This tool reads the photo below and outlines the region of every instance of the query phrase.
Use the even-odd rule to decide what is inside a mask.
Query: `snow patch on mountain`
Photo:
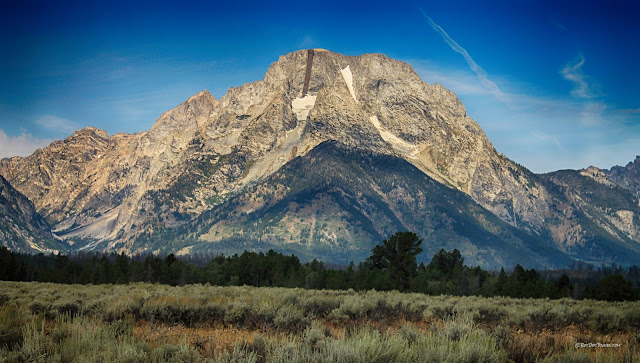
[[[307,94],[301,98],[299,97],[292,100],[292,109],[298,121],[306,120],[310,111],[312,110],[315,104],[317,96]]]
[[[350,93],[356,103],[358,102],[356,98],[356,97],[353,86],[353,76],[351,71],[349,65],[348,66],[340,71],[344,79]]]
[[[408,153],[410,157],[416,157],[417,153],[417,147],[403,140],[395,135],[391,133],[382,126],[378,120],[377,116],[371,116],[369,119],[371,123],[375,126],[383,140],[390,144],[396,150],[404,153]]]

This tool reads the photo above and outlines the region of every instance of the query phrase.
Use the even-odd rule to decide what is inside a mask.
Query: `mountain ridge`
[[[160,230],[180,228],[275,174],[289,163],[302,157],[327,141],[335,141],[352,153],[385,155],[410,164],[431,179],[467,196],[501,220],[533,238],[548,241],[553,248],[572,257],[590,260],[592,256],[574,247],[586,242],[586,236],[606,234],[605,243],[593,238],[591,250],[604,251],[607,244],[618,243],[627,256],[600,254],[596,258],[604,261],[633,260],[640,256],[638,237],[640,203],[622,210],[613,205],[603,209],[578,200],[579,195],[562,183],[567,178],[534,174],[497,152],[478,124],[467,116],[465,107],[455,94],[438,84],[430,85],[422,81],[410,65],[379,54],[365,54],[355,57],[331,52],[302,50],[284,55],[271,65],[262,80],[232,88],[218,101],[207,91],[202,91],[160,116],[149,131],[131,135],[124,134],[108,135],[95,129],[84,129],[27,157],[0,160],[0,173],[19,188],[54,225],[57,234],[68,241],[78,237],[90,241],[82,248],[134,252],[165,250],[160,244],[139,244]],[[606,184],[596,183],[589,188],[609,188]]]

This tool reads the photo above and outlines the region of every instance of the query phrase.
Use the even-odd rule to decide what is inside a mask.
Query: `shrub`
[[[173,362],[177,363],[188,362],[199,362],[201,358],[198,352],[186,346],[176,346],[165,344],[154,350],[151,355],[151,361],[160,363],[161,362]]]
[[[304,316],[303,312],[294,306],[288,305],[282,307],[278,310],[276,315],[273,321],[275,328],[280,331],[288,331],[296,334],[303,331],[310,324],[309,319]]]
[[[67,301],[56,302],[53,306],[52,304],[51,310],[55,310],[60,315],[65,315],[65,314],[73,316],[78,314],[81,310],[82,302],[78,300],[65,300]]]
[[[302,307],[305,313],[313,315],[317,317],[323,317],[329,314],[333,310],[340,306],[340,301],[339,299],[323,296],[314,295],[306,299],[302,303]]]
[[[41,301],[36,300],[29,304],[29,308],[32,313],[32,314],[47,313],[49,310],[49,305]]]
[[[25,319],[21,310],[16,306],[12,304],[0,305],[0,348],[4,347],[8,349],[13,349],[22,343],[23,337],[22,330],[25,323]]]
[[[327,317],[329,320],[336,324],[343,324],[349,321],[350,317],[346,314],[339,308],[335,308],[337,309],[332,310]]]
[[[250,310],[250,306],[245,303],[239,303],[235,304],[231,304],[227,306],[225,310],[224,321],[227,325],[228,324],[239,326],[244,323],[247,314]]]
[[[143,300],[141,296],[126,294],[128,295],[118,296],[112,299],[103,307],[105,321],[113,321],[124,318],[127,315],[140,316],[143,304]]]
[[[473,320],[469,314],[461,316],[456,316],[449,318],[444,318],[444,328],[442,334],[449,340],[454,341],[458,341],[464,337],[468,336],[476,328],[473,324]]]
[[[263,336],[257,333],[254,337],[253,342],[251,346],[251,351],[255,354],[257,363],[262,363],[266,362],[267,353],[266,346],[266,342]]]
[[[320,348],[324,347],[325,340],[328,335],[326,331],[321,323],[317,321],[313,321],[310,326],[306,328],[303,335],[303,339],[305,344],[312,350],[316,350]]]
[[[3,305],[10,300],[9,296],[5,294],[0,293],[0,305]]]
[[[170,342],[175,343],[174,335],[151,337],[153,349],[133,335],[135,319],[147,319],[152,322],[189,325],[202,323],[210,327],[199,326],[193,331],[200,335],[203,329],[219,329],[219,323],[260,331],[261,336],[241,331],[231,351],[218,351],[218,345],[200,349],[216,361],[293,362],[425,361],[471,362],[476,361],[531,361],[545,359],[552,361],[580,361],[588,354],[591,359],[603,361],[637,361],[640,320],[640,302],[579,301],[567,299],[556,300],[435,296],[390,292],[320,291],[278,288],[224,287],[194,285],[180,287],[146,284],[114,285],[107,289],[102,286],[77,286],[40,283],[9,283],[0,281],[0,294],[10,299],[0,305],[0,330],[0,338],[13,340],[0,348],[0,361],[122,361],[129,362],[201,360],[199,352],[187,346],[194,336],[184,336],[183,346],[161,345]],[[629,348],[599,352],[575,352],[558,329],[573,325],[587,337],[606,335],[605,341],[619,342]]]

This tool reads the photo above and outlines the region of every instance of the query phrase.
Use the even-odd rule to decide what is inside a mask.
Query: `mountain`
[[[636,157],[635,161],[628,163],[625,167],[615,166],[608,170],[600,169],[592,166],[581,171],[581,174],[592,178],[600,183],[607,184],[614,184],[626,189],[627,189],[637,195],[640,195],[640,155]]]
[[[54,227],[55,234],[81,248],[94,250],[187,252],[271,248],[294,251],[313,257],[342,261],[366,255],[373,245],[400,228],[420,232],[432,251],[439,245],[464,250],[466,259],[487,265],[510,264],[514,261],[534,265],[561,265],[571,258],[602,262],[634,263],[640,260],[638,197],[621,186],[598,183],[577,171],[536,175],[496,151],[478,124],[467,116],[461,100],[443,86],[424,83],[409,65],[376,53],[352,57],[318,49],[288,53],[271,65],[263,80],[230,89],[220,101],[204,90],[161,116],[147,133],[107,135],[104,131],[88,127],[31,155],[0,160],[0,173],[26,195]],[[587,196],[616,194],[619,188],[627,199],[619,204]]]
[[[303,156],[297,157],[261,182],[246,188],[217,207],[205,212],[192,222],[174,230],[166,229],[139,242],[154,245],[158,239],[173,242],[164,246],[165,252],[176,251],[181,254],[199,252],[222,252],[229,254],[240,252],[245,249],[274,249],[295,254],[306,260],[320,256],[331,261],[346,264],[353,259],[359,260],[370,256],[372,245],[397,231],[413,230],[424,238],[422,258],[429,260],[440,248],[461,250],[469,263],[497,268],[525,261],[538,265],[570,263],[570,259],[548,241],[531,236],[501,220],[460,191],[448,187],[432,179],[411,164],[394,156],[353,149],[335,141],[325,141]]]
[[[16,190],[0,175],[0,244],[15,251],[24,252],[56,252],[66,249],[63,243],[56,241],[47,222],[37,213],[33,204],[26,197]]]
[[[569,170],[564,170],[547,174],[542,176],[546,181],[546,188],[554,195],[553,204],[557,214],[565,216],[564,220],[553,219],[548,221],[549,229],[553,238],[564,236],[565,251],[575,257],[594,263],[605,261],[632,264],[638,264],[637,250],[640,239],[640,202],[637,195],[626,189],[614,184],[603,184],[579,171]]]
[[[183,166],[185,156],[181,153],[192,140],[197,128],[217,102],[208,92],[203,91],[160,117],[150,131],[131,135],[117,134],[109,137],[106,132],[90,127],[77,131],[63,141],[57,141],[26,158],[17,157],[0,160],[0,172],[16,185],[20,185],[21,191],[33,201],[36,207],[55,227],[55,233],[65,239],[93,243],[97,241],[111,241],[135,235],[135,223],[144,219],[145,215],[141,210],[141,202],[148,191],[174,183]]]

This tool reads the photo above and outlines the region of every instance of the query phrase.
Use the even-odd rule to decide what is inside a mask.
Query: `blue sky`
[[[640,3],[636,1],[503,1],[331,2],[217,2],[213,1],[151,2],[131,0],[127,2],[40,2],[28,1],[3,4],[0,13],[0,45],[4,51],[0,61],[0,156],[25,155],[84,126],[96,126],[111,133],[147,131],[158,116],[205,88],[219,99],[229,88],[260,79],[277,56],[299,49],[319,47],[350,55],[378,52],[409,63],[427,83],[437,82],[457,93],[467,107],[467,111],[483,128],[498,151],[537,172],[594,165],[605,168],[628,163],[640,152]]]

